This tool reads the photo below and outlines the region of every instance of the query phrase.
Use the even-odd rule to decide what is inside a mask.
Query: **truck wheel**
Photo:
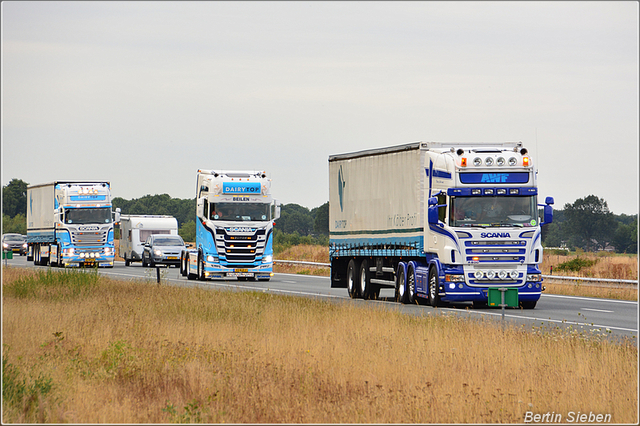
[[[416,304],[416,278],[415,271],[414,267],[410,264],[407,276],[406,289],[406,296],[408,304]]]
[[[182,276],[187,276],[188,270],[187,256],[183,254],[181,254],[180,268],[180,272]]]
[[[200,254],[199,256],[198,254],[197,269],[197,276],[198,280],[203,281],[205,280],[204,271],[204,266],[203,261]]]
[[[396,301],[403,304],[407,303],[406,284],[406,277],[405,273],[404,264],[400,263],[398,266],[398,271],[396,275],[397,279],[396,286]]]
[[[359,294],[359,291],[356,284],[356,276],[358,268],[357,262],[355,259],[351,259],[348,264],[347,269],[347,285],[348,293],[351,298],[357,298]]]
[[[366,300],[370,299],[372,295],[368,264],[368,262],[366,259],[361,262],[358,278],[359,290],[361,297]]]
[[[130,260],[128,259],[126,253],[124,257],[125,262],[125,266],[128,266],[126,267],[130,266]]]
[[[438,278],[435,267],[431,267],[429,273],[428,292],[429,290],[429,301],[431,306],[435,307],[439,306],[440,302],[440,298],[438,289],[439,285]]]
[[[186,271],[186,275],[188,280],[194,280],[196,279],[196,275],[191,273],[190,270],[190,259],[188,254],[185,258]]]
[[[148,263],[147,263],[143,252],[142,261],[142,265],[143,267],[147,267],[148,265]]]
[[[520,301],[520,306],[524,309],[534,309],[537,303],[537,301]]]

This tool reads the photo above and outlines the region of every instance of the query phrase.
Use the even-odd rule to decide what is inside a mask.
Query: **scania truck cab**
[[[196,249],[186,249],[182,252],[180,266],[182,274],[190,279],[233,278],[240,280],[269,280],[273,274],[273,230],[274,222],[280,216],[280,204],[270,196],[271,181],[265,172],[249,171],[198,170],[196,186]]]

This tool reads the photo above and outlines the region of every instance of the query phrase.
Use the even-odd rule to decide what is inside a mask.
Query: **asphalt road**
[[[579,333],[604,335],[616,338],[628,337],[635,339],[638,335],[638,302],[543,294],[535,309],[527,310],[507,308],[504,315],[505,322],[528,328],[567,327]],[[331,289],[328,277],[320,277],[303,275],[277,274],[268,282],[244,282],[232,280],[190,281],[180,275],[178,268],[161,268],[161,282],[173,285],[192,286],[196,285],[207,288],[240,291],[259,291],[303,297],[313,297],[336,301],[383,306],[413,315],[433,315],[450,314],[473,318],[484,318],[502,321],[502,310],[498,308],[473,309],[468,305],[460,305],[434,308],[422,305],[402,305],[392,301],[393,289],[383,289],[380,294],[380,300],[373,301],[353,300],[348,297],[346,289]],[[155,268],[143,268],[139,263],[125,268],[124,262],[116,262],[115,268],[99,269],[100,273],[115,278],[127,280],[134,279],[145,279],[156,283],[157,275]],[[14,259],[2,260],[3,264],[20,267],[48,268],[34,266],[32,262],[27,263],[25,256],[14,256]]]

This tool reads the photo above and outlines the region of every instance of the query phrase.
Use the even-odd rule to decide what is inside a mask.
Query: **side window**
[[[438,213],[439,221],[444,222],[445,222],[446,214],[446,206],[443,206],[438,208]],[[445,192],[442,192],[437,195],[438,203],[438,205],[445,205],[447,201]]]
[[[209,212],[209,202],[205,200],[204,205],[204,217],[207,218],[209,217],[208,210]]]
[[[132,230],[128,230],[128,241],[131,242],[132,240]]]

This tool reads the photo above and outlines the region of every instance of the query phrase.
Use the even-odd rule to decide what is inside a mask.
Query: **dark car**
[[[157,234],[153,234],[148,237],[144,245],[144,249],[142,255],[142,262],[143,266],[155,266],[156,264],[171,265],[179,266],[180,260],[180,255],[185,246],[184,242],[181,237],[177,235]]]
[[[20,255],[26,255],[27,251],[27,247],[26,236],[20,234],[12,233],[2,235],[2,243],[3,251],[11,251],[15,253],[20,253]]]

